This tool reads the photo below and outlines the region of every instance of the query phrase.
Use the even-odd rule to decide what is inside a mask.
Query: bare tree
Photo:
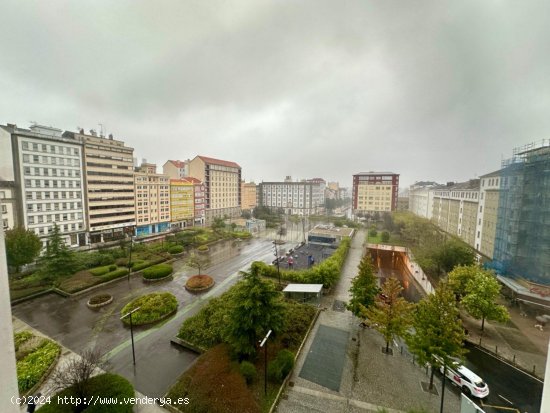
[[[190,255],[185,262],[187,266],[198,269],[199,275],[201,275],[201,270],[209,267],[211,263],[210,259],[206,256],[201,255],[199,254],[191,253]]]
[[[79,357],[78,355],[68,360],[59,368],[53,373],[51,379],[54,390],[59,391],[68,388],[72,388],[76,397],[82,400],[86,397],[90,378],[103,367],[102,352],[97,348],[92,348],[85,350]],[[80,411],[83,406],[79,406],[76,410]]]

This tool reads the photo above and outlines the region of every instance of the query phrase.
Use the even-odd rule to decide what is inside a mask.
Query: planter
[[[214,286],[215,282],[212,277],[207,275],[203,274],[201,275],[195,275],[188,279],[185,285],[186,290],[190,292],[197,293],[204,292],[210,290]],[[198,284],[194,287],[193,284]]]
[[[113,301],[113,297],[109,294],[101,294],[99,295],[93,296],[88,300],[87,305],[90,308],[94,308],[92,309],[99,308],[105,306],[109,304]],[[96,302],[93,301],[98,301]]]
[[[207,248],[203,248],[201,249],[197,248],[196,251],[199,253],[205,253],[209,252],[210,248],[208,246],[204,246]]]

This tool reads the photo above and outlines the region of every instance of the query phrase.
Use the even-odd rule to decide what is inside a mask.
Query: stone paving
[[[389,413],[404,412],[412,408],[425,408],[427,412],[439,411],[439,397],[422,391],[420,381],[427,381],[425,370],[413,364],[412,358],[400,354],[399,349],[394,347],[395,356],[387,356],[381,353],[383,338],[373,330],[364,330],[359,327],[359,320],[348,311],[341,312],[333,309],[334,300],[347,301],[352,280],[356,274],[363,252],[364,231],[359,231],[355,236],[339,282],[334,291],[328,296],[323,297],[321,305],[322,311],[299,357],[286,389],[276,411],[280,413],[335,412],[378,412],[384,408]],[[350,335],[347,345],[342,378],[339,391],[334,391],[299,377],[300,372],[320,325],[329,326],[348,331]],[[445,412],[458,412],[460,407],[459,392],[449,389],[445,394]],[[439,382],[435,385],[439,389]]]

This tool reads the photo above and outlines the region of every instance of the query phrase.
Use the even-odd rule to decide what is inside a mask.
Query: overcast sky
[[[465,180],[499,169],[501,159],[509,157],[514,147],[550,137],[550,1],[463,0],[449,1],[317,1],[179,1],[45,1],[3,0],[0,6],[0,123],[28,127],[30,121],[74,131],[78,125],[88,130],[102,123],[106,131],[135,148],[135,156],[161,165],[168,159],[187,159],[199,154],[239,162],[246,180],[282,180],[287,174],[295,178],[321,177],[350,187],[353,172],[376,170],[401,173],[401,187],[419,180]]]

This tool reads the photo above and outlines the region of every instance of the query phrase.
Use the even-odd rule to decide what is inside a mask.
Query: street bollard
[[[515,364],[516,356],[514,353],[513,358],[513,364]]]
[[[495,354],[498,355],[498,347],[499,346],[495,345]]]

